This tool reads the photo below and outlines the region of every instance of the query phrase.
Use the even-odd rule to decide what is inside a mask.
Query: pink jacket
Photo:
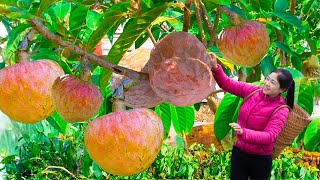
[[[282,108],[275,113],[271,118],[271,116],[275,109],[281,105],[286,104],[284,100],[280,95],[276,97],[272,98],[264,94],[262,90],[257,92],[252,96],[245,102],[243,104],[239,110],[239,114],[237,122],[243,130],[243,134],[241,135],[234,133],[238,140],[235,145],[241,150],[249,154],[268,155],[272,154],[274,143],[277,137],[283,128],[289,112],[289,108]],[[224,90],[239,97],[244,98],[257,89],[262,87],[256,86],[248,83],[236,81],[226,76],[223,71],[220,65],[218,65],[218,69],[212,70],[215,79],[218,85]]]

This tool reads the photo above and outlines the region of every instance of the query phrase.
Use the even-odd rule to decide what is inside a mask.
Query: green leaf
[[[267,21],[267,24],[269,24],[281,32],[281,34],[285,36],[286,38],[288,36],[288,32],[287,34],[284,30],[283,32],[281,25],[277,22],[273,21]]]
[[[86,49],[90,52],[92,52],[97,43],[101,40],[110,29],[125,16],[125,13],[117,11],[112,10],[108,10],[102,17],[102,19],[100,23],[100,25],[94,32],[91,36],[87,44],[86,45]]]
[[[45,19],[46,25],[51,32],[57,32],[58,28],[58,19],[54,10],[52,9],[54,8],[51,8],[47,9],[43,14],[42,12],[42,17]]]
[[[55,3],[55,6],[53,8],[55,12],[57,17],[58,17],[60,21],[63,21],[67,14],[70,12],[71,8],[71,3],[69,2],[60,1],[60,2]]]
[[[0,3],[0,15],[4,15],[9,18],[16,19],[29,19],[32,15],[25,9],[20,8],[11,6],[1,5]]]
[[[316,149],[320,144],[320,118],[313,118],[311,122],[307,127],[307,129],[305,133],[304,140],[304,148],[309,151],[315,151]]]
[[[69,21],[69,25],[70,31],[73,35],[74,37],[78,37],[78,35],[82,27],[85,25],[86,19],[87,14],[89,10],[88,8],[82,5],[76,5],[71,11]]]
[[[169,131],[170,131],[171,123],[171,113],[170,106],[172,105],[165,103],[163,103],[155,107],[155,111],[157,115],[161,118],[164,128],[164,139],[166,139]]]
[[[176,133],[182,135],[184,132],[186,135],[190,133],[194,124],[195,118],[194,110],[193,106],[187,106],[185,107],[176,107],[177,119],[177,123],[176,121],[172,121],[175,128],[180,130],[180,134],[179,132]],[[176,128],[175,126],[180,126]]]
[[[256,10],[259,11],[261,9],[265,11],[271,11],[272,9],[273,1],[271,0],[249,0],[249,1]]]
[[[34,51],[34,52],[30,57],[31,60],[44,59],[48,59],[52,60],[57,61],[59,60],[59,56],[51,49],[45,48],[39,48],[41,49],[37,49],[37,51]]]
[[[224,5],[230,7],[231,1],[232,0],[207,0],[207,1],[211,2],[210,1],[216,4],[220,5]]]
[[[274,4],[274,11],[281,12],[285,12],[288,7],[288,1],[286,0],[276,0]]]
[[[102,17],[102,15],[96,12],[92,11],[88,11],[88,13],[86,19],[86,23],[87,27],[91,29],[92,30],[96,30],[100,25],[100,21]]]
[[[313,105],[314,99],[313,101],[314,95],[310,80],[309,80],[306,78],[296,78],[295,80],[294,78],[295,84],[295,102],[307,112],[311,115],[313,111]]]
[[[161,6],[153,9],[141,15],[141,17],[134,18],[129,20],[126,24],[124,28],[123,32],[112,47],[111,48],[107,56],[107,60],[114,64],[118,64],[118,63],[127,51],[134,43],[158,17],[159,16],[160,16],[162,12],[172,5],[171,3],[167,3],[167,4]],[[104,70],[103,74],[103,78],[101,84],[103,88],[109,80],[112,72],[108,70]]]
[[[301,59],[296,52],[292,51],[287,45],[281,42],[274,42],[274,44],[277,48],[278,47],[285,52],[290,54],[292,55],[291,57],[292,63],[296,69],[301,70],[302,68],[302,61]]]
[[[292,74],[293,78],[303,78],[304,76],[300,71],[292,68],[286,67],[284,68],[287,70]]]
[[[67,123],[61,118],[57,112],[54,112],[51,116],[46,119],[53,127],[61,133],[66,133]]]
[[[16,59],[16,51],[18,48],[19,44],[25,37],[29,32],[30,30],[30,25],[28,24],[20,24],[12,29],[8,35],[8,40],[6,48],[4,50],[3,55],[4,61],[8,61],[8,64],[14,64]]]
[[[272,12],[272,14],[276,16],[285,22],[293,26],[297,27],[299,31],[302,31],[303,29],[302,22],[295,16],[289,13],[285,12]]]
[[[276,69],[275,65],[274,64],[274,60],[272,56],[268,54],[268,55],[264,57],[265,58],[261,61],[260,68],[262,73],[264,77],[266,77],[275,69]]]
[[[15,0],[1,0],[0,3],[0,4],[4,4],[10,6],[16,6],[16,2],[18,1]]]
[[[304,0],[302,6],[302,10],[304,14],[309,14],[309,12],[313,7],[317,8],[319,1],[315,0]]]
[[[3,62],[1,62],[0,65],[0,70],[5,67],[5,63]]]
[[[36,16],[40,16],[50,5],[59,0],[41,0],[40,3],[40,4],[35,13]]]
[[[231,128],[229,125],[232,121],[238,105],[240,100],[240,98],[234,95],[227,93],[223,98],[220,103],[220,105],[219,105],[214,118],[214,132],[216,137],[219,141],[223,139],[228,133],[231,129]]]

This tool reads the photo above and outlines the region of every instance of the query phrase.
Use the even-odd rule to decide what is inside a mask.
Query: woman
[[[289,109],[285,107],[275,112],[273,116],[271,116],[276,108],[285,104],[293,108],[294,98],[294,82],[291,73],[285,69],[279,68],[274,70],[265,79],[263,87],[257,86],[247,83],[233,80],[225,75],[221,67],[217,62],[215,54],[210,54],[211,58],[212,71],[217,84],[224,90],[239,97],[244,98],[257,89],[262,89],[252,95],[248,100],[244,102],[239,110],[239,114],[237,123],[230,123],[230,126],[234,129],[237,140],[232,150],[231,165],[231,179],[241,180],[254,179],[267,179],[269,178],[272,166],[272,152],[275,140],[283,128],[289,112]],[[282,98],[281,93],[287,92],[286,99]]]

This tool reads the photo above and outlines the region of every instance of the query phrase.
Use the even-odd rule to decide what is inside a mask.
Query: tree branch
[[[297,0],[291,0],[290,3],[291,1],[290,6],[290,10],[291,14],[294,14],[295,13],[296,1]]]
[[[156,41],[150,29],[148,28],[147,27],[147,32],[150,38],[154,45],[156,44]]]
[[[214,23],[213,32],[213,39],[212,37],[213,45],[214,45],[216,44],[217,36],[216,37],[218,26],[218,25],[220,17],[220,10],[218,7],[216,10],[216,15]]]
[[[191,0],[186,0],[184,10],[183,26],[183,30],[184,32],[188,32],[188,30],[190,26],[190,12]]]
[[[201,37],[202,41],[202,43],[203,43],[205,47],[207,47],[206,36],[205,38],[204,30],[202,24],[201,14],[199,6],[199,1],[201,0],[194,0],[195,10],[198,24]]]
[[[118,74],[120,74],[136,80],[148,79],[148,74],[146,73],[139,72],[113,64],[104,59],[101,58],[84,50],[77,46],[71,44],[71,43],[63,41],[60,36],[58,36],[51,32],[45,27],[41,21],[35,18],[31,18],[31,19],[27,21],[32,25],[32,27],[48,40],[50,40],[56,44],[57,44],[74,52],[82,56],[86,55],[89,59],[93,61],[102,67],[106,68]]]
[[[280,55],[280,66],[282,67],[287,64],[286,58],[284,52],[279,48],[277,48],[278,52]],[[279,42],[283,42],[283,35],[277,30],[276,29],[277,39]]]
[[[214,40],[213,27],[208,14],[206,10],[206,8],[202,1],[200,0],[199,3],[200,3],[203,19],[204,19],[209,32],[210,37],[209,46],[213,45],[214,44]]]

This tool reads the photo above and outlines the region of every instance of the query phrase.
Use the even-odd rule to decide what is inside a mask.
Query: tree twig
[[[188,30],[190,26],[190,12],[191,0],[186,0],[184,10],[183,26],[183,30],[181,31],[188,32]]]
[[[148,28],[147,27],[147,32],[150,38],[154,45],[156,44],[156,41],[150,29]]]
[[[286,58],[284,53],[280,48],[276,48],[278,49],[278,53],[280,54],[280,66],[282,67],[287,64]],[[283,42],[283,35],[277,30],[276,29],[277,39],[279,42]]]
[[[236,13],[227,7],[223,5],[219,5],[221,6],[217,7],[221,10],[220,11],[227,15],[232,25],[237,25],[241,23],[243,21],[241,17]]]
[[[218,25],[220,17],[220,10],[218,7],[216,10],[216,15],[213,28],[213,36],[211,40],[213,41],[213,44],[212,45],[215,45],[217,40],[217,35],[216,37],[218,26]],[[211,44],[211,42],[209,43]]]
[[[290,3],[291,1],[290,6],[290,10],[291,14],[295,14],[296,0],[291,0]]]
[[[65,168],[61,166],[50,166],[46,167],[43,171],[44,172],[48,170],[49,169],[60,169],[66,172],[70,175],[75,178],[76,176],[68,170]]]
[[[199,6],[199,0],[194,0],[195,10],[198,24],[201,37],[202,41],[202,43],[203,43],[205,47],[207,47],[206,36],[205,38],[204,30],[202,24],[201,14]]]
[[[28,20],[28,21],[36,31],[37,31],[43,36],[47,39],[50,40],[56,44],[57,44],[74,52],[82,56],[86,55],[89,59],[93,61],[99,65],[112,71],[118,74],[120,74],[136,80],[148,79],[148,74],[146,73],[138,72],[121,66],[115,65],[109,62],[108,61],[86,51],[77,46],[71,44],[71,43],[63,41],[60,37],[51,32],[43,25],[41,21],[35,18],[32,18]]]
[[[200,5],[203,18],[206,24],[207,28],[209,32],[210,37],[209,46],[213,45],[214,40],[213,27],[208,14],[205,6],[201,0],[199,0]]]
[[[222,89],[218,89],[213,91],[212,91],[210,95],[208,96],[214,95],[221,92],[227,92]]]

